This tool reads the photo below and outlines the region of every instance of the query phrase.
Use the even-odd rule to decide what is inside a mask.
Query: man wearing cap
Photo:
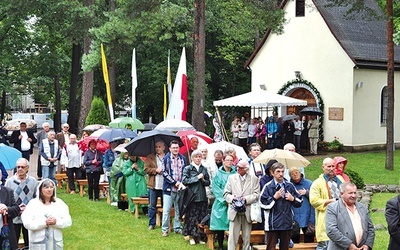
[[[316,218],[316,225],[315,230],[318,244],[316,250],[324,250],[328,249],[329,238],[326,233],[325,219],[327,206],[331,203],[334,202],[340,198],[340,184],[344,182],[343,177],[335,175],[335,169],[334,160],[330,158],[324,158],[322,168],[324,173],[319,176],[311,185],[309,197],[311,205],[315,208]]]
[[[33,152],[33,147],[37,140],[34,135],[32,131],[28,130],[27,129],[27,125],[25,122],[21,122],[20,125],[20,130],[14,131],[13,131],[9,140],[10,143],[14,143],[14,147],[22,153],[22,157],[28,160],[29,161],[30,160],[30,156]]]
[[[228,250],[234,250],[236,247],[240,233],[242,230],[243,249],[249,249],[250,243],[250,238],[252,226],[252,222],[250,214],[251,208],[251,204],[257,203],[260,191],[259,184],[259,179],[255,175],[249,174],[248,175],[249,165],[247,161],[242,160],[236,165],[238,173],[230,175],[224,190],[224,198],[229,205],[228,210],[229,227]],[[245,212],[237,212],[232,206],[232,202],[239,200],[240,197],[243,200],[245,205]]]
[[[293,214],[292,207],[300,207],[302,203],[302,198],[300,194],[296,189],[293,184],[284,179],[284,172],[285,166],[278,162],[271,165],[271,172],[273,179],[265,185],[261,192],[260,201],[260,207],[263,209],[264,213],[265,224],[264,229],[266,233],[267,243],[267,250],[271,250],[275,249],[277,240],[279,239],[279,249],[288,249],[293,225]]]

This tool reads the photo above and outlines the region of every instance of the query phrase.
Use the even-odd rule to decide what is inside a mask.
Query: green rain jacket
[[[230,172],[226,172],[223,165],[218,170],[216,175],[213,180],[212,191],[215,197],[215,200],[212,207],[210,222],[210,230],[222,230],[224,231],[229,230],[229,222],[227,213],[228,207],[227,203],[223,196],[225,187],[229,176],[237,172],[232,168]]]
[[[127,161],[127,158],[125,161],[124,157],[124,153],[121,153],[119,157],[115,159],[112,165],[110,172],[110,176],[111,180],[110,185],[110,194],[111,202],[117,202],[121,200],[121,194],[126,192],[125,191],[125,178],[122,173],[123,166],[124,166]]]
[[[144,161],[138,157],[137,158],[136,164],[138,165],[138,170],[136,170],[132,169],[132,167],[133,161],[130,159],[126,162],[122,170],[122,172],[126,179],[126,183],[125,185],[131,212],[133,213],[135,209],[134,205],[131,200],[131,197],[134,197],[147,196],[147,188],[144,169]]]

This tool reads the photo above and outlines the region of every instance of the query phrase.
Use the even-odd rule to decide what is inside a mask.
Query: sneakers
[[[113,202],[109,204],[112,206],[116,206],[115,207],[118,205],[117,202]]]
[[[192,237],[189,241],[190,245],[195,245],[196,243],[194,239]]]
[[[178,234],[182,234],[182,230],[176,230],[175,233]]]
[[[154,225],[150,225],[148,228],[148,230],[154,230],[155,228],[155,226]]]
[[[69,193],[71,194],[75,194],[75,191],[73,190]]]
[[[162,237],[167,237],[168,236],[168,232],[162,232]]]

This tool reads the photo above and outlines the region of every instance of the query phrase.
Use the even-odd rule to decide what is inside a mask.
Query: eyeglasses
[[[17,166],[17,169],[24,169],[28,166]]]
[[[325,167],[335,167],[335,165],[328,165]]]

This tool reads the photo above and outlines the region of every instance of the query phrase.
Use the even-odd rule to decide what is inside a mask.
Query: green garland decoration
[[[286,90],[292,85],[297,84],[303,84],[308,86],[316,95],[318,103],[318,108],[322,110],[323,112],[324,108],[324,103],[322,99],[321,95],[317,88],[310,82],[306,80],[300,79],[296,79],[289,81],[285,84],[279,89],[278,94],[281,94]],[[323,141],[324,139],[323,123],[323,119],[320,119],[319,136],[320,141]]]

